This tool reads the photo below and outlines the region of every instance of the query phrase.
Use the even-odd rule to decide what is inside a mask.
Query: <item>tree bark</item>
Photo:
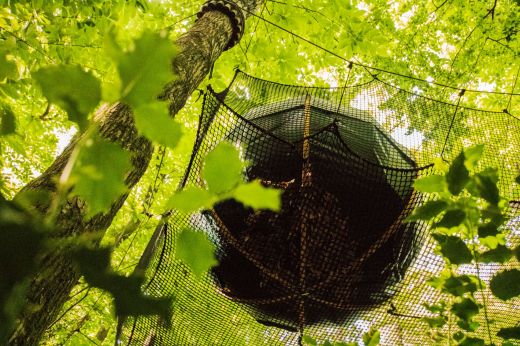
[[[166,87],[162,97],[170,102],[170,112],[173,117],[184,106],[187,99],[204,79],[212,65],[224,50],[229,41],[233,31],[232,23],[225,14],[217,11],[211,11],[205,13],[192,27],[175,42],[179,52],[172,63],[177,79]],[[39,272],[32,280],[28,293],[26,307],[21,315],[9,341],[10,345],[36,345],[48,327],[56,318],[62,306],[67,300],[71,291],[80,276],[74,267],[66,249],[64,248],[44,255],[39,264]],[[153,146],[148,140],[138,134],[135,127],[131,110],[123,104],[116,104],[99,110],[95,121],[102,136],[110,141],[118,143],[132,154],[132,168],[125,180],[129,190],[140,180],[146,170],[153,151]],[[117,212],[123,204],[128,192],[115,200],[108,212],[96,215],[90,219],[85,219],[85,203],[77,197],[70,198],[61,208],[57,220],[57,226],[60,231],[56,238],[76,236],[93,232],[103,232],[108,228]],[[60,176],[75,146],[81,137],[74,138],[64,151],[43,174],[26,185],[22,190],[43,190],[56,193],[55,179]],[[235,0],[242,9],[245,18],[264,1],[262,0]],[[50,205],[39,205],[38,209],[46,211]]]

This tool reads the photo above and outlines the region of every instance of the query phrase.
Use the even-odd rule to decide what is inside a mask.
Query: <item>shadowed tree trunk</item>
[[[184,106],[187,99],[204,79],[213,63],[225,49],[233,34],[233,25],[227,14],[215,10],[211,10],[206,12],[192,27],[175,42],[180,51],[172,63],[177,79],[166,87],[162,97],[170,101],[170,110],[172,117]],[[56,318],[62,306],[67,300],[71,290],[80,276],[74,268],[66,250],[45,254],[39,264],[40,271],[32,280],[28,293],[26,306],[9,341],[11,345],[36,345],[45,331]],[[130,190],[140,179],[146,170],[152,154],[153,148],[150,142],[137,134],[131,110],[123,104],[117,104],[100,110],[96,116],[96,122],[103,137],[121,145],[132,154],[132,167],[126,179],[127,186]],[[66,237],[94,232],[103,232],[108,228],[117,212],[123,204],[128,192],[115,200],[107,213],[99,214],[88,220],[84,219],[85,203],[77,197],[71,198],[62,206],[57,219],[57,225],[60,231],[58,237]],[[55,178],[59,177],[80,137],[78,136],[43,174],[29,183],[21,190],[46,190],[52,193],[56,192]],[[258,7],[264,0],[234,0],[240,7],[248,10],[242,12],[246,19],[249,13]],[[46,211],[50,206],[37,206],[41,210]],[[223,5],[229,1],[221,1]]]

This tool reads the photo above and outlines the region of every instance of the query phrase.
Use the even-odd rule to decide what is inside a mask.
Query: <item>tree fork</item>
[[[229,0],[211,0],[206,3],[193,26],[174,42],[180,51],[173,60],[173,69],[177,77],[175,81],[166,86],[161,98],[170,101],[170,113],[173,117],[185,104],[188,98],[204,79],[213,64],[221,53],[239,41],[241,33],[236,33],[240,15],[244,21],[264,0],[235,0],[237,7]],[[39,264],[39,272],[33,277],[28,291],[26,305],[9,340],[9,345],[36,345],[48,327],[57,317],[62,306],[68,299],[70,292],[80,277],[65,249],[44,255]],[[132,167],[127,176],[126,183],[129,190],[139,181],[146,170],[154,148],[149,141],[137,133],[131,110],[125,105],[119,103],[108,107],[102,107],[95,117],[95,122],[104,138],[119,144],[132,154]],[[60,231],[58,237],[62,238],[95,232],[102,233],[108,228],[117,212],[126,200],[128,192],[113,202],[109,211],[85,220],[85,203],[77,197],[69,198],[59,211],[56,224]],[[59,177],[81,136],[76,136],[64,151],[43,174],[26,185],[22,190],[43,190],[55,195],[56,191],[55,178]],[[49,205],[38,205],[38,209],[45,211],[49,209]]]

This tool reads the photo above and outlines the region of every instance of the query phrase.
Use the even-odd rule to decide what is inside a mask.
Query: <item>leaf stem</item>
[[[493,339],[491,334],[490,325],[487,306],[488,304],[482,283],[480,272],[480,267],[478,259],[476,255],[476,244],[473,240],[475,237],[475,229],[473,224],[470,218],[466,218],[470,238],[472,241],[471,251],[475,264],[478,280],[479,292],[480,290],[482,298],[484,313],[484,317],[486,322],[486,326],[487,332],[489,338],[489,342],[492,346],[493,342]]]

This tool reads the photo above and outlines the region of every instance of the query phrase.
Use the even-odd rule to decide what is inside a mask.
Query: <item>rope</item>
[[[348,73],[344,83],[343,89],[341,93],[340,99],[338,105],[338,109],[337,107],[336,113],[339,113],[344,96],[347,86],[348,81],[349,81],[353,65],[351,62],[350,62],[347,68],[348,68]]]
[[[443,157],[446,147],[451,131],[453,127],[455,118],[458,112],[459,106],[461,99],[465,92],[465,91],[466,90],[462,89],[459,94],[459,96],[454,113],[449,127],[447,133],[443,146],[441,153],[441,157]]]
[[[506,110],[508,114],[510,111],[511,104],[512,102],[512,98],[514,90],[515,90],[519,75],[520,71],[520,66],[517,71],[517,72],[513,86],[511,92],[507,106],[505,110]]]

